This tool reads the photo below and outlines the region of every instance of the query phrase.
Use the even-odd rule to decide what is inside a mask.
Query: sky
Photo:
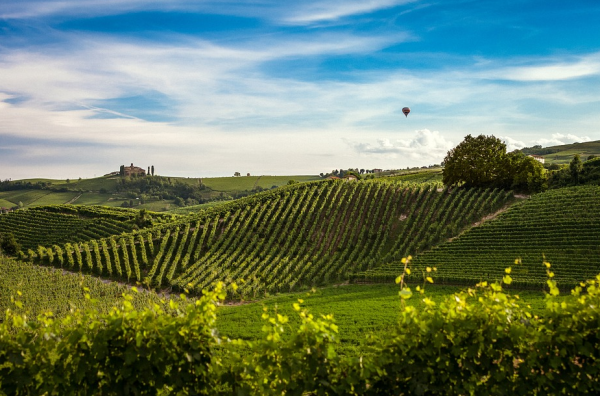
[[[510,150],[538,144],[547,146],[600,139],[600,2],[596,0],[445,0],[241,0],[1,0],[0,5],[0,179],[94,177],[118,170],[120,165],[155,166],[156,174],[187,177],[233,176],[234,172],[256,175],[316,174],[342,168],[393,169],[436,164],[467,135],[493,135],[505,141]],[[412,108],[408,118],[401,113],[404,106]]]

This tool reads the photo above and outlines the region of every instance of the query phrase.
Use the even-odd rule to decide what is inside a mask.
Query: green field
[[[283,294],[240,305],[226,306],[219,309],[217,320],[217,328],[222,336],[245,339],[252,341],[262,337],[262,321],[258,320],[265,307],[270,311],[290,317],[290,326],[295,327],[301,322],[291,305],[303,299],[302,306],[306,307],[314,316],[333,314],[336,323],[339,327],[340,351],[345,354],[356,355],[363,353],[362,348],[370,335],[385,336],[387,330],[396,326],[400,309],[399,286],[394,284],[378,284],[374,285],[348,285],[319,288],[303,292]],[[455,286],[428,285],[425,295],[416,294],[406,302],[418,308],[425,307],[422,300],[425,296],[438,303],[464,288]],[[529,290],[513,291],[522,299],[523,303],[531,305],[533,312],[541,312],[545,307],[545,295],[540,288],[540,291]]]

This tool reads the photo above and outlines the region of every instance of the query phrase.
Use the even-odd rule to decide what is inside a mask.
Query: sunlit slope
[[[153,229],[82,244],[64,246],[60,255],[52,250],[41,258],[43,262],[71,267],[105,276],[141,281],[153,287],[174,287],[200,290],[219,280],[231,281],[242,279],[241,293],[251,294],[269,291],[289,291],[301,285],[310,285],[345,280],[350,273],[376,267],[386,262],[399,259],[408,252],[421,251],[458,232],[467,225],[505,205],[512,197],[510,193],[488,190],[457,190],[451,193],[431,185],[415,187],[387,183],[330,181],[295,185],[250,197],[196,216]]]
[[[594,277],[600,273],[600,186],[582,186],[549,191],[533,196],[529,199],[512,207],[496,219],[468,231],[454,241],[442,244],[428,252],[415,257],[413,265],[417,270],[412,273],[412,279],[423,279],[421,270],[436,266],[435,282],[472,284],[481,280],[499,280],[506,274],[505,269],[512,266],[510,274],[515,285],[542,285],[547,279],[545,260],[551,264],[551,269],[559,285],[569,286]],[[402,272],[399,262],[353,276],[354,281],[391,281]],[[514,264],[519,257],[522,264]]]
[[[36,249],[38,245],[49,246],[55,244],[62,244],[66,242],[81,242],[120,234],[126,232],[130,232],[137,227],[135,220],[140,212],[128,209],[97,207],[92,206],[88,207],[68,205],[56,205],[52,206],[43,206],[15,211],[0,216],[0,234],[12,233],[25,251],[29,249]],[[150,215],[157,219],[167,219],[173,216],[154,213]]]

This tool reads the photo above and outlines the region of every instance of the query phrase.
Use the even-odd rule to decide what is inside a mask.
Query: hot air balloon
[[[403,114],[407,117],[410,112],[410,108],[408,107],[404,107],[402,110]]]

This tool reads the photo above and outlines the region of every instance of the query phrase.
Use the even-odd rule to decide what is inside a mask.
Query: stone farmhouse
[[[134,176],[132,175],[141,176],[146,176],[146,170],[142,168],[134,166],[133,162],[129,167],[125,166],[124,169],[124,176]]]

